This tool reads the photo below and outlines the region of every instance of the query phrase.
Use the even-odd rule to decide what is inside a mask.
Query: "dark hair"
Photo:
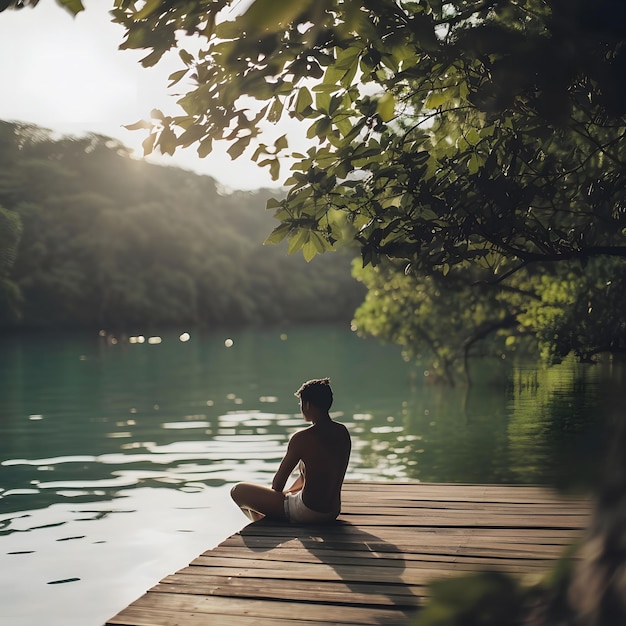
[[[329,378],[323,378],[310,380],[304,383],[294,394],[304,402],[309,402],[315,406],[323,410],[328,411],[332,405],[333,399],[333,395]]]

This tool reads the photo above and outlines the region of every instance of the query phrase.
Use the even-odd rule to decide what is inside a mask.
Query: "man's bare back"
[[[302,498],[305,505],[315,511],[324,512],[339,510],[341,488],[348,464],[351,448],[350,436],[347,429],[344,425],[329,419],[328,421],[321,422],[295,434],[290,445],[294,447],[294,451],[304,463],[304,486],[302,490]]]
[[[305,523],[320,523],[334,520],[341,511],[341,488],[347,469],[351,448],[350,436],[347,428],[330,417],[329,411],[334,397],[328,379],[307,380],[295,394],[299,398],[302,415],[311,426],[294,434],[290,439],[287,450],[273,479],[271,488],[249,483],[238,483],[231,491],[231,496],[245,514],[254,520],[267,517]],[[290,487],[285,489],[286,482],[298,464],[300,468],[300,475]]]

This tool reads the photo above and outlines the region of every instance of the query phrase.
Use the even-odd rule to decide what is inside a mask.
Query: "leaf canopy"
[[[294,153],[285,136],[270,149],[257,143],[261,127],[289,116],[302,121],[315,145],[299,156],[284,183],[289,191],[276,213],[281,235],[286,224],[292,248],[310,251],[356,239],[365,264],[376,264],[381,257],[404,259],[419,271],[441,271],[455,265],[477,265],[498,276],[530,263],[607,255],[626,256],[625,172],[626,89],[622,78],[626,69],[626,6],[620,0],[467,0],[399,2],[388,0],[333,0],[278,3],[256,0],[241,14],[229,0],[184,2],[115,0],[114,19],[128,31],[122,47],[147,49],[144,66],[155,64],[168,49],[178,48],[184,67],[170,78],[179,81],[187,70],[191,88],[180,100],[180,116],[152,118],[148,147],[168,153],[195,142],[202,155],[217,141],[228,141],[233,159],[249,153],[279,181],[281,160]],[[198,52],[184,49],[179,32],[199,39]],[[336,229],[336,211],[350,228]],[[313,231],[327,244],[309,244]]]

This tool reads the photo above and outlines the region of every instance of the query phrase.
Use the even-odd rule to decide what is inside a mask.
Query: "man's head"
[[[327,412],[331,407],[333,400],[333,395],[329,378],[308,380],[296,391],[294,395],[301,399],[302,404],[309,403],[321,410]]]

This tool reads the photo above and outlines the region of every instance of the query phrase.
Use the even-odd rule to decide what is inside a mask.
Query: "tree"
[[[626,88],[622,79],[626,66],[626,5],[619,0],[424,0],[416,2],[335,0],[276,3],[271,0],[255,0],[243,14],[222,16],[230,2],[169,3],[157,0],[140,5],[119,0],[113,18],[128,29],[123,48],[146,48],[145,65],[155,64],[166,51],[177,47],[184,67],[170,77],[173,83],[190,80],[188,92],[179,100],[181,114],[172,118],[154,110],[151,121],[139,121],[134,127],[149,130],[144,149],[171,153],[178,147],[197,143],[200,156],[210,151],[214,141],[228,141],[233,159],[246,151],[278,179],[282,157],[291,153],[287,136],[281,136],[270,146],[259,142],[260,126],[289,115],[308,125],[308,137],[317,143],[296,158],[285,199],[269,202],[279,222],[267,241],[276,242],[288,237],[290,251],[302,250],[306,259],[342,243],[357,241],[364,265],[376,265],[389,258],[423,285],[425,276],[446,276],[441,290],[454,288],[470,275],[474,283],[511,283],[511,275],[540,264],[564,265],[576,260],[583,267],[592,257],[626,257],[626,183],[625,174]],[[184,48],[176,36],[181,31],[200,39],[199,52]],[[542,296],[529,289],[529,301],[513,308],[520,313]],[[510,306],[492,313],[493,319],[509,319]],[[547,281],[559,282],[558,268]],[[502,292],[489,296],[502,304]],[[475,332],[470,325],[462,344]],[[580,354],[594,350],[579,344]]]
[[[389,262],[382,262],[376,267],[355,267],[353,273],[368,289],[366,297],[355,313],[353,325],[359,332],[401,345],[407,357],[427,362],[429,379],[455,384],[461,380],[471,383],[471,357],[488,357],[510,363],[516,356],[540,358],[547,364],[558,363],[570,353],[580,361],[591,362],[603,353],[623,354],[626,348],[626,322],[620,312],[626,308],[626,266],[622,259],[596,259],[590,260],[584,268],[576,261],[554,265],[529,267],[519,271],[497,286],[476,279],[477,270],[452,271],[445,277],[437,273],[425,276],[414,272],[405,273]]]
[[[424,0],[409,2],[398,0],[310,0],[282,3],[254,0],[243,13],[235,14],[229,0],[184,2],[113,0],[113,19],[127,29],[122,48],[146,49],[143,65],[153,65],[169,50],[178,49],[182,66],[169,78],[188,90],[180,99],[181,115],[167,116],[155,110],[150,121],[140,121],[131,127],[148,130],[144,149],[173,153],[178,147],[197,144],[199,155],[207,154],[215,141],[227,141],[232,158],[247,153],[278,180],[283,156],[295,156],[286,197],[268,202],[279,222],[267,241],[289,240],[289,251],[302,250],[306,260],[341,243],[357,242],[365,266],[391,259],[421,282],[424,276],[445,275],[450,285],[469,275],[478,283],[504,283],[521,270],[542,264],[558,266],[576,261],[584,268],[590,258],[626,257],[626,194],[624,133],[626,129],[626,5],[620,0]],[[263,124],[279,122],[286,115],[302,120],[314,145],[306,152],[293,154],[285,134],[267,146],[260,137]]]
[[[298,158],[285,200],[275,203],[280,222],[270,240],[289,236],[292,248],[311,256],[348,237],[359,241],[365,263],[376,263],[380,256],[405,259],[419,270],[440,271],[452,265],[478,264],[498,275],[529,263],[606,255],[624,256],[624,121],[626,94],[622,79],[626,64],[626,9],[620,0],[603,0],[592,4],[583,0],[469,0],[402,2],[389,0],[274,3],[270,0],[257,0],[243,13],[225,21],[220,13],[230,2],[173,3],[159,0],[143,3],[116,0],[113,19],[127,27],[125,48],[147,48],[144,65],[155,64],[165,51],[177,46],[184,67],[171,76],[172,82],[190,79],[192,87],[180,100],[181,116],[167,117],[154,110],[152,121],[136,124],[150,129],[145,148],[171,153],[178,147],[197,143],[200,155],[209,152],[214,141],[228,140],[233,158],[254,145],[253,158],[279,176],[280,157],[289,151],[287,136],[280,136],[272,146],[255,145],[262,122],[277,122],[285,113],[309,123],[309,136],[320,143]],[[205,44],[197,54],[181,47],[176,36],[180,30],[195,36]],[[348,221],[354,229],[340,228]]]
[[[22,232],[22,225],[19,215],[0,206],[0,319],[7,320],[12,320],[19,317],[19,307],[21,299],[21,292],[18,286],[11,278],[11,272],[16,256]]]
[[[519,323],[528,333],[536,336],[543,359],[549,362],[559,361],[570,353],[582,361],[589,362],[602,353],[623,354],[626,348],[626,321],[620,313],[626,306],[626,266],[621,259],[590,259],[584,269],[577,263],[568,263],[559,273],[545,272],[540,276],[535,274],[532,286],[535,298],[527,301],[524,309],[517,317]]]
[[[473,286],[471,278],[466,271],[463,276],[456,274],[443,277],[438,274],[423,276],[413,273],[405,273],[389,262],[383,262],[376,268],[355,266],[353,271],[356,278],[364,283],[368,290],[364,301],[356,311],[352,326],[359,332],[401,345],[406,357],[428,364],[425,374],[429,381],[441,381],[453,385],[464,378],[467,383],[471,382],[469,357],[488,356],[501,359],[515,352],[523,352],[524,335],[517,319],[520,305],[528,296],[521,285],[506,298],[502,291],[485,284]]]

